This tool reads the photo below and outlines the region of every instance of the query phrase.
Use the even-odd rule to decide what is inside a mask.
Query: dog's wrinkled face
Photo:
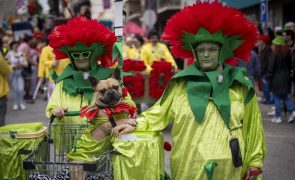
[[[105,107],[110,106],[114,106],[118,105],[121,101],[122,97],[122,89],[118,80],[113,78],[109,78],[105,80],[99,80],[93,77],[89,77],[89,80],[92,85],[92,86],[94,89],[94,100],[97,105]]]

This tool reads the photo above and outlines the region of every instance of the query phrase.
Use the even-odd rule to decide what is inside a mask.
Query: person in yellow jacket
[[[144,43],[144,39],[139,35],[135,35],[133,38],[133,47],[129,49],[126,51],[127,55],[126,54],[126,59],[138,60],[142,60],[141,57],[141,53],[142,47]]]
[[[154,61],[159,61],[164,60],[171,63],[174,70],[175,72],[178,68],[177,65],[175,61],[168,48],[165,44],[159,42],[159,37],[160,39],[158,32],[157,32],[153,30],[149,32],[148,36],[149,42],[142,47],[141,52],[141,58],[145,63],[145,64],[147,67],[146,71],[149,72],[151,71],[151,67]]]
[[[49,79],[48,84],[48,96],[49,98],[55,86],[55,84],[53,80],[50,75],[52,71],[55,71],[56,75],[59,76],[60,76],[63,71],[70,62],[68,58],[63,59],[59,60],[56,60],[53,52],[53,48],[52,48],[48,45],[44,47],[41,52],[39,61],[40,73],[40,77],[42,74],[42,69],[44,69],[43,72],[44,75]]]
[[[9,93],[9,86],[7,78],[8,78],[8,75],[12,73],[12,69],[10,65],[8,63],[3,57],[4,56],[0,55],[0,126],[4,126],[5,122],[5,118],[7,110],[7,96]]]
[[[173,124],[171,135],[173,143],[170,161],[172,180],[217,180],[224,179],[228,180],[249,179],[253,180],[261,178],[263,162],[266,152],[266,148],[261,113],[252,83],[246,76],[246,69],[233,67],[225,63],[235,56],[242,59],[247,59],[258,37],[256,26],[248,21],[242,13],[217,1],[212,2],[199,2],[180,11],[169,20],[164,30],[163,39],[168,41],[172,47],[172,53],[181,59],[194,58],[195,62],[190,66],[177,74],[173,77],[164,93],[156,104],[137,118],[138,123],[136,127],[125,124],[116,127],[112,130],[120,138],[124,133],[146,131],[155,132],[162,131],[171,121]]]
[[[126,59],[127,58],[127,54],[131,47],[131,43],[132,45],[131,41],[131,37],[129,36],[124,36],[123,39],[122,55],[123,59]]]

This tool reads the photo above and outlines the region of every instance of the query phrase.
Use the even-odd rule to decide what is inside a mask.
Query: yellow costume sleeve
[[[141,114],[141,116],[137,119],[138,123],[137,127],[136,127],[135,131],[160,131],[164,129],[173,118],[174,116],[174,111],[170,110],[174,97],[175,94],[177,94],[176,89],[177,84],[175,81],[168,89],[166,89],[167,97],[164,102],[160,105],[161,99],[158,100],[155,105],[154,105],[149,109]]]
[[[262,120],[261,114],[259,108],[258,102],[256,96],[245,106],[245,108],[243,122],[243,137],[245,144],[245,149],[244,166],[242,173],[246,173],[247,167],[256,167],[261,168],[263,164],[262,164],[264,157],[265,159],[266,151],[266,146],[265,139],[263,131]]]
[[[80,111],[81,106],[85,106],[88,105],[87,99],[83,96],[80,94],[75,96],[73,95],[66,94],[62,89],[63,82],[62,81],[58,83],[57,83],[54,89],[47,106],[46,109],[46,116],[49,118],[53,109],[58,107],[67,108],[69,112],[72,111]],[[78,116],[66,116],[60,120],[55,120],[61,122],[59,123],[76,124],[86,123]]]

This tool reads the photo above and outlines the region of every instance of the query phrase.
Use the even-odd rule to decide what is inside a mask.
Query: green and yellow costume
[[[177,77],[188,72],[190,68],[195,70],[196,64],[192,66],[175,76],[175,79],[171,82],[164,95],[154,106],[145,112],[137,119],[138,123],[136,131],[150,131],[155,132],[163,130],[171,121],[173,124],[172,132],[173,146],[170,160],[171,166],[172,179],[193,179],[198,180],[203,179],[207,179],[207,175],[206,171],[212,170],[211,176],[215,179],[240,179],[244,176],[248,166],[258,167],[262,167],[262,161],[265,155],[265,142],[261,120],[261,116],[257,100],[255,96],[251,97],[249,102],[245,104],[246,98],[251,88],[235,79],[232,83],[227,85],[230,102],[230,116],[229,129],[226,124],[218,108],[211,97],[207,101],[204,117],[201,123],[198,122],[189,102],[189,86],[191,77],[185,76]],[[233,138],[238,138],[240,143],[241,152],[243,160],[243,167],[237,168],[233,166],[229,142]],[[224,69],[229,69],[227,76],[234,79],[235,74],[233,72],[237,73],[235,69],[228,66]],[[212,163],[218,164],[215,168],[208,167]],[[195,97],[194,105],[200,103]]]
[[[244,69],[237,68],[224,64],[232,58],[236,57],[246,60],[258,37],[256,26],[249,22],[242,13],[217,1],[212,2],[199,2],[191,6],[186,7],[168,20],[162,38],[171,45],[171,50],[174,56],[182,59],[189,58],[194,58],[196,62],[173,77],[161,98],[155,105],[145,112],[137,119],[138,124],[134,132],[158,132],[162,130],[171,122],[173,125],[171,133],[173,144],[170,160],[172,180],[217,180],[221,179],[232,180],[242,179],[250,167],[262,168],[266,152],[264,135],[260,110],[251,82],[247,78]],[[230,145],[230,140],[237,138],[243,165],[234,166],[233,157],[238,157],[231,153],[233,149]],[[217,66],[207,71],[201,68],[199,61],[218,61]],[[219,46],[217,59],[212,56],[213,52],[209,47],[210,43]],[[204,55],[199,60],[197,48],[207,43]]]
[[[50,38],[50,44],[58,60],[69,56],[71,63],[65,69],[61,75],[52,74],[54,80],[57,83],[46,109],[46,116],[50,117],[52,110],[57,107],[68,108],[68,111],[79,111],[81,107],[92,104],[93,90],[90,83],[85,79],[85,74],[101,79],[107,79],[112,75],[113,69],[109,68],[115,63],[112,61],[112,49],[116,40],[112,32],[95,21],[80,17],[76,17],[69,21],[66,25],[60,26],[51,33]],[[164,176],[163,153],[163,135],[159,132],[137,132],[120,139],[118,139],[110,135],[100,141],[95,140],[91,135],[91,131],[109,120],[107,116],[94,119],[93,123],[89,123],[87,128],[67,156],[70,161],[94,162],[103,153],[114,148],[121,155],[114,155],[113,159],[114,179],[159,179]],[[90,65],[89,72],[77,71],[71,52],[83,56],[83,52],[91,52],[90,57]],[[73,116],[69,117],[65,116],[60,120],[56,119],[54,122],[70,124],[79,124],[86,122],[78,116]],[[114,58],[117,53],[122,54],[121,46],[114,46],[116,50],[113,54]],[[134,105],[129,94],[122,101]],[[113,117],[117,120],[123,118],[127,118],[127,114],[119,114]],[[59,143],[59,137],[55,140]]]

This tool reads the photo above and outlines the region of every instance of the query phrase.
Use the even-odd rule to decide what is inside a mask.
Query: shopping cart
[[[84,162],[67,162],[67,155],[75,146],[77,142],[81,136],[83,132],[87,127],[87,124],[65,124],[57,123],[53,122],[54,117],[50,117],[50,129],[49,134],[27,158],[23,161],[23,166],[27,173],[27,179],[31,180],[40,179],[78,179],[80,180],[85,179],[89,179],[109,180],[113,179],[112,168],[112,155],[119,154],[114,151],[110,150],[99,156],[95,162],[88,163]],[[76,116],[78,112],[72,112],[70,113],[66,113],[67,116]],[[56,140],[58,136],[59,138],[58,143],[54,141]]]
[[[22,180],[26,179],[25,172],[22,167],[23,160],[27,157],[28,154],[32,152],[38,145],[43,140],[47,133],[47,127],[43,127],[43,125],[40,121],[36,123],[9,124],[8,125],[0,127],[0,159],[1,157],[0,164],[0,179],[10,180],[17,179]]]

